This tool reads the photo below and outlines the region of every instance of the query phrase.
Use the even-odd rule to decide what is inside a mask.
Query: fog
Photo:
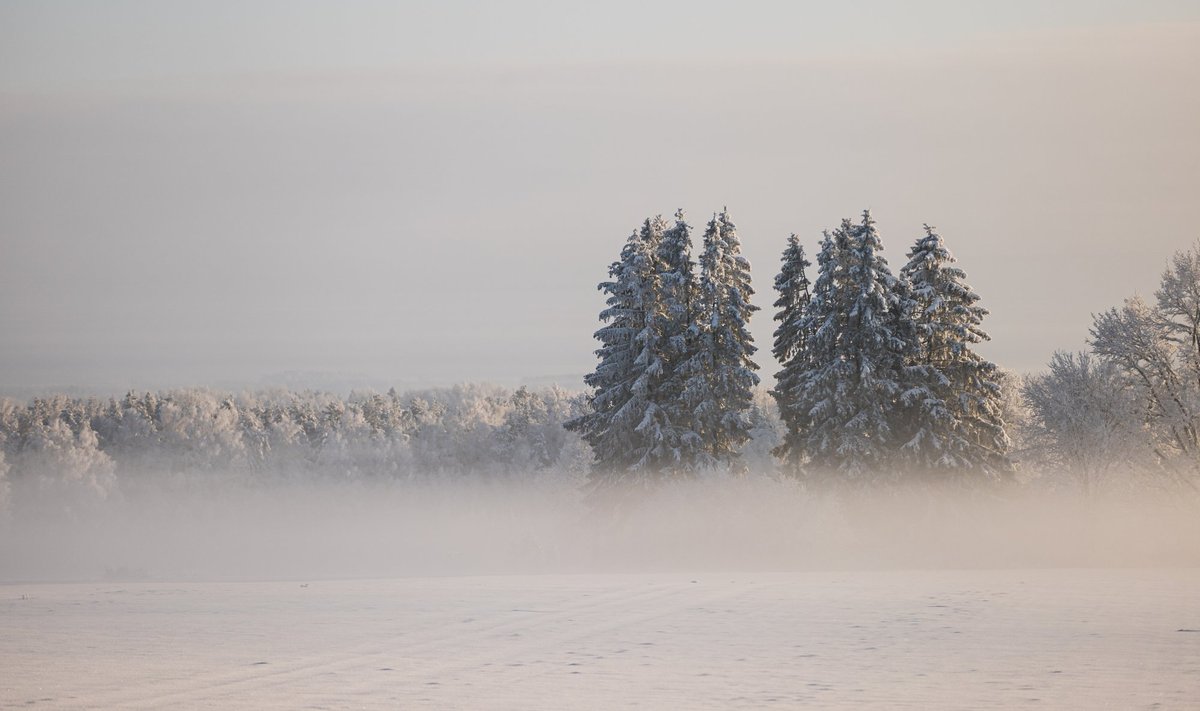
[[[1200,4],[1178,0],[752,2],[505,2],[78,2],[0,3],[0,708],[201,708],[963,708],[1192,708],[1200,694],[1200,391],[1200,254],[1192,214],[1200,172]],[[687,250],[650,217],[683,211],[696,239],[717,210],[696,290],[687,288]],[[814,257],[822,231],[856,215],[822,253],[809,291],[798,248],[779,263],[789,233]]]
[[[181,489],[158,486],[67,509],[56,499],[29,505],[7,517],[0,540],[0,581],[313,580],[317,579],[492,574],[597,572],[871,570],[940,568],[1135,567],[1200,565],[1200,520],[1195,515],[1198,498],[1160,493],[1088,497],[1041,487],[987,489],[908,487],[869,492],[807,492],[794,481],[754,475],[684,481],[602,497],[588,493],[576,477],[547,475],[503,481],[297,483],[262,486],[222,483],[219,477]]]

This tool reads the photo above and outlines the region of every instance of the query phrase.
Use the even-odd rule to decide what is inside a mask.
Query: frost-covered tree
[[[238,412],[211,391],[197,390],[170,391],[158,398],[154,413],[154,426],[158,447],[172,454],[158,465],[173,470],[185,469],[194,470],[207,468],[227,471],[245,458],[244,444],[240,436]]]
[[[739,452],[739,464],[742,471],[767,473],[775,469],[778,462],[776,452],[783,439],[784,431],[783,423],[778,415],[778,408],[770,391],[762,387],[755,388],[754,401],[748,415],[751,425],[750,438]]]
[[[674,467],[682,471],[694,470],[707,460],[702,436],[695,432],[692,413],[685,405],[684,394],[687,378],[686,364],[696,356],[700,341],[698,319],[700,286],[697,278],[689,226],[682,211],[678,210],[675,215],[675,224],[664,232],[659,248],[661,300],[665,314],[664,337],[668,346],[665,354],[666,376],[656,399],[660,407],[664,408],[677,432],[678,457]]]
[[[710,464],[730,465],[747,439],[752,425],[748,416],[753,400],[753,389],[758,385],[757,366],[751,358],[756,350],[748,326],[750,316],[759,308],[750,303],[752,292],[749,261],[741,254],[741,246],[735,227],[726,209],[712,218],[704,234],[696,328],[697,346],[694,355],[682,366],[685,377],[684,402],[692,414],[693,429],[703,440]]]
[[[521,472],[544,470],[559,464],[569,436],[558,423],[564,420],[564,414],[569,411],[571,398],[569,394],[557,387],[541,392],[534,391],[525,386],[520,386],[503,405],[505,412],[498,431],[498,438],[501,444],[500,456],[511,472]]]
[[[1059,351],[1051,359],[1048,372],[1032,376],[1026,381],[1023,391],[1030,413],[1030,446],[1045,465],[1067,473],[1077,481],[1085,495],[1092,493],[1098,485],[1115,472],[1151,467],[1153,459],[1152,444],[1141,416],[1141,407],[1136,389],[1114,362],[1097,359],[1087,352],[1071,353]]]
[[[1144,406],[1146,421],[1154,436],[1160,457],[1190,486],[1200,486],[1200,243],[1189,250],[1175,253],[1162,277],[1153,307],[1137,297],[1127,300],[1121,309],[1115,308],[1095,316],[1091,333],[1091,345],[1096,354],[1116,364],[1138,389]]]
[[[839,351],[840,334],[844,333],[846,313],[837,307],[843,299],[845,257],[851,225],[847,219],[840,230],[825,231],[817,259],[817,274],[808,302],[794,328],[805,333],[805,353],[807,362],[796,369],[795,380],[786,391],[777,388],[780,396],[786,398],[786,405],[780,404],[781,411],[786,407],[797,415],[797,422],[802,425],[797,438],[798,448],[790,451],[802,451],[815,463],[808,475],[834,463],[831,450],[838,423],[834,410],[839,392],[839,383],[849,379],[849,366]]]
[[[683,211],[679,210],[675,215],[675,224],[663,231],[658,250],[660,269],[660,283],[661,297],[668,319],[665,331],[675,352],[684,353],[688,346],[686,341],[695,320],[697,293],[699,287],[692,251],[690,228],[686,221]]]
[[[583,397],[558,390],[510,392],[494,386],[472,385],[405,394],[354,392],[346,398],[328,393],[275,389],[234,395],[198,389],[136,394],[106,401],[58,396],[39,398],[23,403],[0,397],[0,470],[7,463],[13,515],[38,515],[39,511],[75,512],[98,504],[115,491],[127,502],[166,491],[305,480],[314,478],[355,481],[371,478],[408,479],[441,476],[531,476],[540,470],[582,472],[588,447],[562,425],[585,411]]]
[[[667,363],[672,349],[669,339],[670,321],[661,286],[663,268],[660,251],[667,223],[660,218],[649,220],[629,238],[619,260],[609,268],[611,279],[598,287],[608,295],[607,306],[599,316],[607,324],[594,334],[602,345],[596,352],[600,361],[594,372],[585,377],[585,383],[595,390],[590,401],[591,411],[565,425],[578,432],[594,451],[593,480],[600,483],[650,479],[679,460],[680,431],[671,418],[671,409],[662,403],[663,386],[669,374]]]
[[[925,233],[908,252],[909,260],[899,273],[905,285],[915,334],[908,358],[910,384],[903,399],[908,415],[907,442],[902,446],[908,461],[921,470],[969,470],[985,476],[997,476],[1009,470],[1006,454],[1009,444],[1002,417],[1002,394],[995,365],[975,353],[972,346],[990,338],[980,325],[988,310],[978,305],[979,297],[965,282],[966,276],[938,234],[926,224]]]
[[[548,466],[553,460],[550,454],[545,432],[538,426],[546,420],[546,406],[544,401],[525,386],[521,386],[513,394],[510,399],[511,404],[498,435],[506,460],[512,462],[514,466],[526,466],[538,468]]]
[[[98,437],[88,422],[81,422],[75,430],[61,415],[63,408],[59,407],[47,417],[37,414],[41,409],[35,401],[31,418],[19,455],[12,464],[22,473],[17,482],[20,486],[19,498],[27,502],[36,501],[39,506],[49,506],[65,513],[73,513],[80,507],[91,505],[106,498],[115,487],[114,464],[110,456],[100,449]]]
[[[782,367],[776,374],[776,384],[771,393],[777,405],[784,428],[781,444],[775,448],[774,453],[784,464],[785,470],[796,475],[804,459],[803,439],[807,428],[807,413],[794,406],[794,393],[804,374],[813,365],[807,347],[810,324],[804,317],[811,298],[809,290],[810,286],[805,270],[811,266],[796,235],[792,234],[782,255],[780,272],[775,279],[774,286],[779,295],[774,304],[777,310],[774,320],[779,322],[774,334],[773,355]]]
[[[860,225],[847,220],[831,235],[827,235],[818,258],[819,272],[803,324],[812,329],[807,341],[813,364],[796,388],[795,405],[809,417],[805,447],[815,471],[839,472],[842,479],[857,480],[887,476],[899,443],[894,429],[900,395],[905,389],[905,367],[912,344],[900,316],[906,312],[898,282],[881,254],[881,243],[871,215],[867,210]]]
[[[599,314],[604,325],[593,335],[602,345],[595,352],[599,361],[594,371],[584,377],[584,383],[594,391],[589,400],[589,412],[564,424],[567,429],[578,432],[593,450],[593,466],[596,471],[607,470],[612,471],[631,464],[627,453],[637,438],[633,424],[616,416],[632,397],[632,385],[636,377],[636,335],[644,328],[645,318],[643,295],[646,287],[635,264],[645,250],[636,230],[626,242],[619,259],[611,264],[608,271],[610,280],[601,283],[598,288],[606,294],[606,308]]]

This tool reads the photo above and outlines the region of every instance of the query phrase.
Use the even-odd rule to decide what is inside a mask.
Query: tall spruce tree
[[[775,279],[774,286],[779,295],[774,305],[778,310],[774,318],[779,324],[774,333],[773,356],[783,366],[776,374],[776,384],[771,393],[777,404],[784,427],[783,441],[772,452],[782,461],[787,472],[794,475],[798,474],[804,459],[803,438],[806,432],[807,414],[797,407],[793,397],[803,375],[812,364],[807,342],[811,327],[804,317],[811,298],[805,269],[811,266],[796,235],[792,233],[782,255],[780,272]]]
[[[805,342],[808,362],[797,367],[796,380],[783,395],[788,399],[787,407],[803,419],[804,427],[797,438],[811,464],[809,478],[827,474],[837,466],[834,458],[835,440],[839,425],[838,409],[839,383],[849,379],[849,366],[839,351],[840,334],[844,332],[846,314],[837,307],[844,299],[844,271],[850,224],[847,219],[838,230],[825,231],[817,259],[818,272],[812,287],[809,303],[802,313],[797,328],[808,334]]]
[[[886,477],[898,446],[895,433],[897,405],[904,389],[906,357],[911,345],[900,318],[906,311],[901,289],[882,256],[880,239],[869,211],[864,211],[861,225],[847,220],[825,240],[818,261],[820,271],[805,320],[813,329],[808,339],[813,366],[800,377],[794,404],[810,418],[805,445],[814,467],[824,472],[840,472],[844,478],[860,479]]]
[[[659,399],[673,426],[678,455],[674,465],[680,471],[694,470],[707,461],[703,439],[694,429],[692,413],[683,400],[687,377],[686,364],[696,357],[699,341],[699,329],[697,323],[699,308],[699,284],[692,252],[690,229],[682,210],[676,210],[674,225],[664,232],[659,251],[661,266],[660,283],[667,322],[664,334],[667,344],[667,369]]]
[[[750,359],[756,350],[747,323],[757,307],[751,304],[750,264],[741,254],[740,242],[734,225],[726,209],[711,220],[704,235],[696,329],[697,345],[694,355],[682,366],[686,380],[684,386],[684,403],[691,409],[693,429],[703,440],[708,456],[702,464],[731,464],[742,444],[748,439],[751,426],[748,416],[753,400],[753,389],[760,381],[755,372],[759,367]]]
[[[910,428],[903,448],[909,463],[923,470],[969,470],[996,477],[1011,468],[1006,456],[1008,441],[1002,417],[1002,397],[996,365],[975,354],[972,346],[990,338],[980,326],[988,311],[977,304],[980,298],[965,282],[966,276],[938,234],[926,224],[925,233],[908,252],[908,261],[901,271],[901,278],[907,285],[913,304],[912,318],[916,337],[909,359],[911,368],[921,380],[905,394],[910,414]]]
[[[589,400],[591,411],[564,424],[568,429],[579,432],[593,450],[592,481],[599,483],[652,478],[678,458],[677,433],[659,399],[667,372],[669,318],[662,298],[660,249],[666,225],[661,218],[646,221],[627,241],[619,259],[609,267],[610,279],[597,287],[609,295],[600,317],[606,324],[594,334],[602,345],[596,352],[600,362],[584,382],[595,390]]]

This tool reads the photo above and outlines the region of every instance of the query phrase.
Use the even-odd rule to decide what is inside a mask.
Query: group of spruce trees
[[[749,262],[742,255],[736,228],[725,211],[713,217],[704,233],[698,273],[692,256],[690,228],[679,211],[673,226],[660,217],[649,219],[629,237],[618,260],[609,267],[610,280],[598,285],[607,295],[607,307],[599,316],[606,324],[594,335],[601,344],[597,368],[584,379],[593,390],[590,412],[565,424],[578,432],[593,449],[595,473],[599,479],[648,481],[654,474],[691,471],[731,462],[749,435],[748,411],[759,379],[751,357],[756,350],[747,325],[752,312]]]
[[[871,213],[865,211],[860,224],[847,220],[823,236],[815,282],[804,271],[811,266],[795,234],[789,238],[775,286],[778,296],[773,354],[782,366],[772,391],[785,431],[775,452],[788,473],[810,479],[870,480],[933,472],[995,477],[1009,471],[996,366],[977,355],[971,346],[989,338],[980,325],[986,313],[939,235],[927,225],[897,277],[889,270]],[[595,479],[607,482],[644,481],[733,463],[751,431],[748,413],[758,381],[748,320],[753,312],[750,268],[727,210],[707,223],[698,273],[691,252],[690,228],[679,211],[672,226],[660,217],[649,219],[630,236],[600,289],[608,295],[601,317],[599,364],[584,380],[593,390],[588,413],[565,424],[592,446]]]
[[[966,472],[995,478],[1009,469],[996,366],[977,355],[971,346],[989,338],[980,326],[986,313],[940,237],[929,225],[907,254],[909,260],[896,277],[889,270],[871,213],[865,211],[860,224],[845,220],[835,231],[825,233],[817,259],[817,279],[809,285],[804,269],[810,265],[794,235],[789,241],[775,286],[779,294],[774,354],[782,366],[773,392],[786,431],[776,452],[788,470],[839,475],[859,479],[897,476],[905,473]]]

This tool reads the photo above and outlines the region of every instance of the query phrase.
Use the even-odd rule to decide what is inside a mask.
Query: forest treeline
[[[347,397],[323,392],[275,390],[235,393],[196,389],[128,393],[120,398],[77,398],[54,396],[22,402],[0,399],[0,472],[6,472],[9,486],[31,496],[105,496],[118,489],[171,486],[185,482],[273,482],[319,478],[345,481],[446,476],[471,472],[495,476],[569,465],[581,456],[577,439],[562,428],[562,422],[580,412],[580,396],[555,388],[535,392],[482,385],[466,385],[452,388],[404,393],[355,392]]]
[[[347,396],[311,391],[270,390],[233,393],[200,388],[128,393],[119,398],[39,397],[24,401],[0,397],[0,512],[33,505],[64,510],[119,496],[147,492],[198,491],[213,487],[274,485],[291,482],[438,481],[466,476],[498,481],[544,476],[571,482],[587,472],[589,456],[586,446],[562,424],[584,413],[586,396],[556,387],[535,390],[483,384],[398,393],[354,392]],[[743,447],[743,456],[756,467],[768,467],[776,424],[767,394],[759,393],[749,416],[758,423],[752,431],[761,445]]]
[[[0,398],[0,512],[49,506],[64,510],[145,490],[166,491],[298,481],[439,480],[451,477],[505,478],[539,476],[598,484],[735,474],[791,477],[810,485],[878,486],[912,480],[1012,486],[1068,487],[1086,492],[1146,487],[1200,491],[1200,244],[1172,255],[1152,299],[1135,298],[1094,316],[1088,351],[1054,354],[1046,371],[1026,376],[999,369],[971,348],[987,337],[981,325],[986,312],[939,234],[926,226],[897,275],[890,272],[870,213],[824,234],[813,267],[795,235],[787,241],[776,278],[774,355],[782,365],[770,390],[759,381],[748,323],[753,312],[750,270],[728,211],[708,223],[699,260],[692,260],[690,229],[680,212],[673,223],[651,218],[630,236],[600,289],[606,294],[596,369],[586,377],[587,392],[474,385],[410,392],[336,394],[282,389],[236,393],[199,389],[128,393],[119,398],[39,397],[24,401]]]

